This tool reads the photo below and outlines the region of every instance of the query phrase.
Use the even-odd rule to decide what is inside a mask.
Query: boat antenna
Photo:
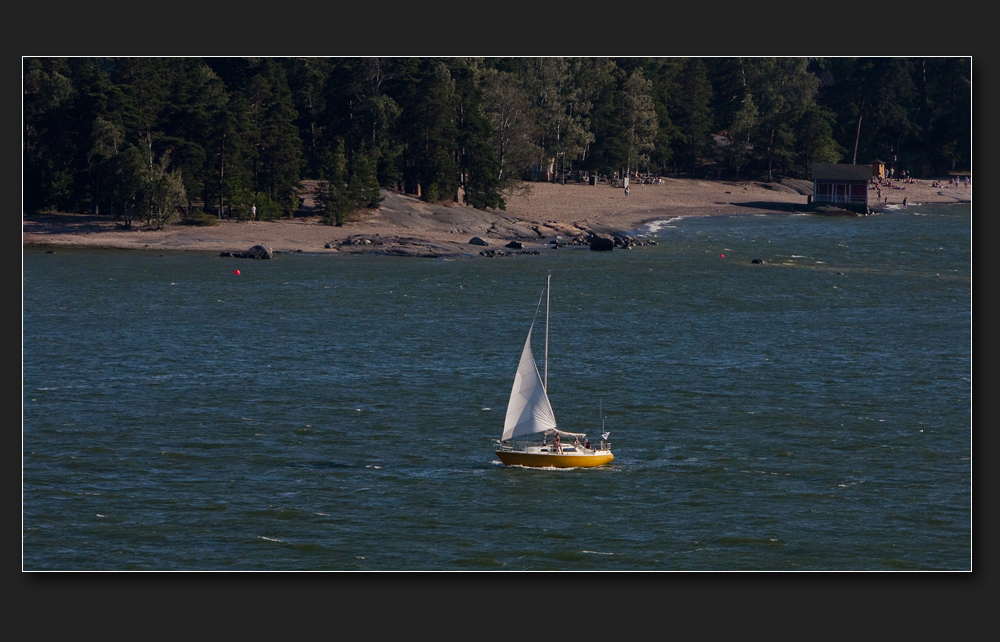
[[[548,349],[549,323],[549,298],[551,275],[550,273],[547,277],[546,294],[546,322],[545,345],[544,370],[544,381],[543,386],[547,395],[547,371]]]

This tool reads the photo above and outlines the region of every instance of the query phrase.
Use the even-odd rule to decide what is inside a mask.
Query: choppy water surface
[[[23,568],[27,570],[398,570],[966,570],[971,568],[971,207],[938,205],[855,219],[778,215],[677,220],[656,230],[657,246],[607,253],[563,249],[540,256],[456,260],[278,255],[272,261],[239,261],[208,254],[26,249],[23,259]],[[503,468],[492,454],[525,335],[548,273],[553,285],[549,356],[550,399],[563,429],[596,433],[602,407],[617,459],[609,468],[565,471]],[[544,334],[536,331],[535,353],[541,360]]]

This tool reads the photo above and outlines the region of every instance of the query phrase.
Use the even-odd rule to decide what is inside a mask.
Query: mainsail
[[[516,374],[507,410],[502,440],[507,440],[517,436],[531,434],[556,429],[556,420],[535,362],[531,348],[532,329],[529,330]]]

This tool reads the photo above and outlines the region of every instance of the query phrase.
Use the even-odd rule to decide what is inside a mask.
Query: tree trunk
[[[769,141],[768,154],[768,182],[772,182],[772,170],[773,148],[773,142],[776,130],[777,129],[773,128],[772,129]]]
[[[224,200],[223,194],[224,186],[224,165],[225,143],[225,135],[223,135],[222,140],[220,158],[220,169],[219,192],[219,220],[221,220],[223,216]]]
[[[852,160],[852,164],[856,164],[857,155],[859,144],[860,134],[860,130],[862,118],[862,114],[859,113],[856,130],[856,135],[854,147]]]

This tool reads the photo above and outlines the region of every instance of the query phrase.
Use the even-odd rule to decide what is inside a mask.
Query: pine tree
[[[290,90],[293,96],[294,107],[298,115],[295,123],[299,130],[303,145],[303,169],[305,177],[316,179],[320,177],[320,172],[325,160],[324,156],[322,115],[326,105],[325,84],[330,72],[331,60],[324,58],[295,58],[286,60],[286,73]]]
[[[759,125],[756,144],[766,159],[767,180],[772,181],[775,168],[779,168],[787,174],[795,156],[796,138],[796,122],[815,107],[815,98],[818,87],[818,78],[807,70],[808,60],[803,58],[760,58],[746,62],[759,115],[758,121]]]
[[[539,150],[533,139],[533,124],[530,113],[531,104],[516,77],[511,73],[493,68],[480,70],[479,83],[483,91],[482,110],[490,126],[490,142],[496,165],[496,180],[500,191],[509,193],[520,185],[522,173],[534,164],[539,155]]]
[[[329,163],[323,169],[323,174],[326,178],[320,197],[323,208],[323,222],[329,225],[341,226],[348,221],[353,205],[349,194],[347,162],[343,140],[339,140],[334,143]]]
[[[51,207],[65,207],[71,202],[77,170],[71,163],[76,154],[72,144],[77,139],[66,126],[73,121],[70,117],[76,92],[65,59],[25,59],[23,65],[23,123],[24,200],[27,210],[39,210]]]
[[[916,127],[909,119],[909,107],[917,96],[910,72],[910,60],[906,58],[861,58],[857,59],[833,59],[826,61],[838,81],[825,92],[828,103],[838,114],[836,136],[838,142],[849,150],[850,163],[869,163],[881,156],[891,162],[891,155],[899,152],[901,143],[915,133]]]
[[[680,154],[690,172],[694,172],[698,162],[706,155],[712,143],[711,133],[712,119],[710,104],[713,93],[704,62],[699,58],[687,58],[682,62],[678,77],[678,88],[673,94],[673,105],[674,123],[678,128],[679,137],[683,143]]]
[[[802,175],[807,178],[811,176],[811,168],[813,163],[838,163],[843,157],[844,149],[834,140],[832,124],[835,119],[835,114],[831,111],[819,106],[812,106],[805,111],[796,123],[796,151],[802,170]]]
[[[675,89],[676,64],[662,59],[647,59],[643,67],[644,76],[650,80],[651,84],[650,96],[653,102],[657,121],[657,130],[652,142],[653,148],[649,154],[650,163],[656,173],[665,173],[671,165],[674,157],[673,143],[678,135],[670,114],[671,94]]]
[[[480,60],[457,59],[452,61],[451,74],[455,81],[455,115],[457,131],[457,159],[464,202],[480,209],[504,209],[505,202],[500,191],[501,187],[499,163],[491,146],[492,130],[491,124],[484,111],[484,95],[480,80],[481,76]]]
[[[651,96],[652,84],[644,78],[641,69],[635,69],[624,83],[619,95],[621,102],[621,113],[624,124],[623,131],[625,142],[625,170],[627,174],[643,165],[648,166],[649,160],[648,152],[653,150],[657,127],[656,111]]]
[[[455,84],[448,67],[444,62],[434,59],[420,59],[417,79],[408,98],[408,103],[402,105],[404,110],[403,134],[404,138],[403,165],[404,180],[430,202],[444,198],[451,200],[457,198],[460,181],[460,172],[457,163],[457,129],[455,119]]]
[[[744,95],[739,108],[733,116],[732,122],[728,130],[730,134],[730,143],[726,150],[727,157],[730,165],[735,172],[735,177],[738,181],[741,168],[745,166],[753,150],[752,139],[757,128],[758,114],[757,109],[754,103],[752,94],[747,87],[744,91]]]

